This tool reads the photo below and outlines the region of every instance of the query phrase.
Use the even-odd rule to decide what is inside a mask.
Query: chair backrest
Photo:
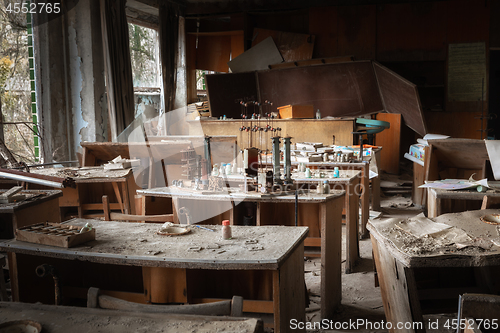
[[[122,221],[145,222],[154,222],[159,223],[170,222],[174,222],[174,218],[173,214],[153,215],[138,215],[128,214],[113,212],[110,210],[109,199],[107,195],[103,195],[102,200],[103,204],[104,220],[107,221]]]

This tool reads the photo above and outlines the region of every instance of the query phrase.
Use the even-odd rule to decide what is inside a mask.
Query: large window
[[[31,19],[27,14],[20,13],[16,14],[6,8],[10,1],[0,1],[0,85],[1,111],[0,137],[17,161],[32,164],[38,160],[38,138],[36,134],[36,100],[34,90],[34,79]]]

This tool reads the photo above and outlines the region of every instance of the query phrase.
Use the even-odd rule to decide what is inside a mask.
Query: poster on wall
[[[465,43],[449,44],[448,55],[448,101],[455,101],[459,102],[466,101],[479,101],[484,100],[487,91],[486,84],[487,80],[486,75],[486,51],[484,41],[477,43]]]

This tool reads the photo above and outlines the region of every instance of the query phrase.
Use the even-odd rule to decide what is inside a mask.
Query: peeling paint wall
[[[151,119],[158,116],[161,108],[161,97],[160,93],[134,92],[134,118],[137,118],[140,114],[144,114],[146,119]]]
[[[39,109],[43,142],[43,150],[46,162],[72,160],[76,159],[82,141],[107,141],[107,105],[104,78],[104,63],[102,47],[99,0],[82,1],[74,0],[69,0],[71,10],[61,18],[51,21],[46,25],[39,28],[35,41],[38,37],[38,56],[36,60],[39,75],[37,79],[41,84],[38,93],[41,103]]]

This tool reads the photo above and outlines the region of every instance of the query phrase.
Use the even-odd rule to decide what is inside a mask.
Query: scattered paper
[[[489,188],[487,179],[483,179],[478,181],[473,180],[472,177],[468,180],[452,179],[447,179],[438,181],[428,182],[425,184],[419,186],[419,188],[432,188],[448,190],[457,190],[477,188],[479,186]]]
[[[396,226],[404,231],[413,235],[418,238],[430,235],[436,234],[444,230],[452,228],[451,226],[445,224],[439,223],[434,222],[421,214],[420,214],[415,217],[405,220],[399,222]]]

